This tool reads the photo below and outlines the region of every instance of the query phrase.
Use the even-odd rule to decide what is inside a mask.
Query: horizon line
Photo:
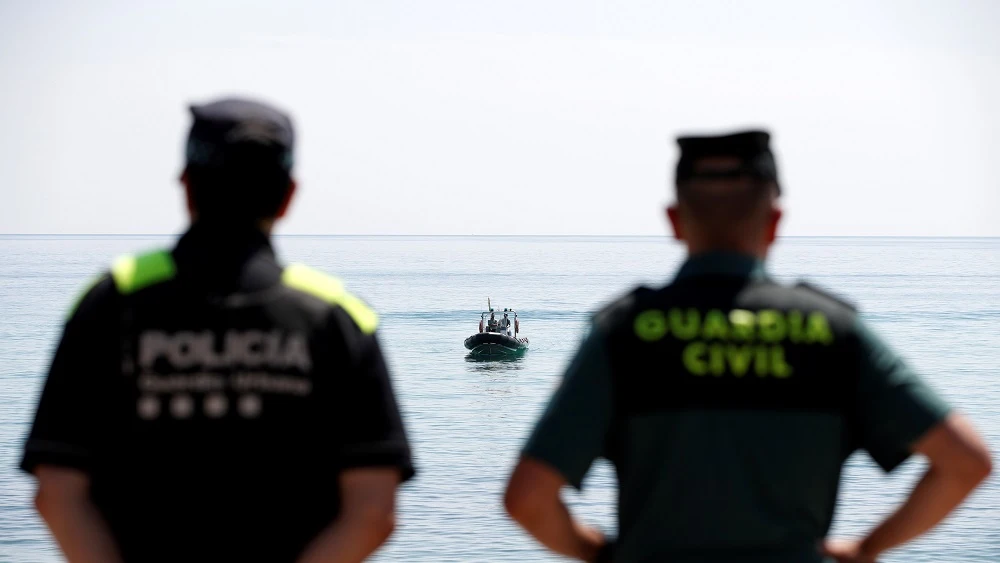
[[[406,238],[419,237],[442,238],[476,237],[489,238],[509,238],[520,237],[543,238],[596,238],[619,237],[646,238],[673,238],[668,234],[653,235],[649,234],[365,234],[325,233],[271,233],[273,237],[333,237],[354,238],[363,237],[386,238]],[[170,233],[0,233],[0,237],[163,237],[176,237],[182,235],[184,231]],[[1000,238],[1000,235],[880,235],[779,235],[777,239],[804,238],[909,238],[924,239],[931,238],[982,239]]]

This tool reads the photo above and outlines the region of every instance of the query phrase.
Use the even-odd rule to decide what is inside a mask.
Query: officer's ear
[[[769,245],[775,242],[778,230],[778,226],[782,217],[783,213],[782,209],[778,205],[774,204],[770,208],[767,226],[766,237],[767,244]]]
[[[188,173],[186,167],[182,172],[179,180],[184,189],[186,207],[188,211],[189,215],[192,219],[195,217],[196,213],[193,196],[191,190]]]
[[[297,185],[294,179],[290,179],[288,190],[277,212],[276,218],[281,218],[286,215],[292,199],[296,191]]]
[[[666,208],[666,216],[670,224],[671,224],[675,239],[681,241],[685,240],[684,230],[680,216],[680,212],[677,204],[675,203]]]

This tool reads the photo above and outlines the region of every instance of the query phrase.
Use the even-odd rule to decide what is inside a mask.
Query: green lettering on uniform
[[[760,337],[765,342],[779,342],[785,338],[786,331],[785,320],[782,314],[775,310],[763,310],[758,313],[758,321]]]
[[[707,351],[707,345],[702,342],[695,342],[686,346],[682,354],[682,359],[685,367],[689,373],[700,376],[705,375],[708,371],[708,367],[703,357]]]
[[[736,346],[730,344],[727,348],[727,353],[730,370],[735,377],[741,377],[745,375],[753,358],[753,348],[749,345]]]
[[[760,345],[755,348],[755,372],[758,377],[765,377],[768,373],[768,347]]]
[[[700,322],[700,314],[698,310],[693,308],[687,309],[686,311],[674,308],[669,311],[670,329],[671,333],[676,337],[683,340],[690,340],[696,337],[698,333]]]
[[[716,376],[721,376],[726,372],[725,351],[725,347],[720,344],[714,344],[709,347],[709,361],[711,373]]]
[[[801,343],[805,338],[805,334],[803,328],[803,315],[801,311],[793,310],[788,312],[787,316],[788,334],[790,340],[794,343]]]
[[[825,345],[829,345],[833,343],[834,338],[826,317],[821,312],[814,312],[809,314],[807,321],[806,332],[806,336],[809,342],[819,342]]]
[[[707,312],[704,319],[702,327],[702,338],[707,340],[716,339],[727,340],[729,336],[729,326],[725,316],[719,309],[712,309]]]
[[[346,291],[340,280],[303,265],[294,264],[286,267],[282,274],[282,280],[285,285],[312,295],[321,299],[332,305],[340,306],[353,320],[364,334],[372,334],[376,331],[378,324],[378,315],[361,300]]]
[[[786,363],[783,346],[778,345],[771,346],[770,360],[771,358],[771,374],[778,378],[786,378],[790,376],[793,371],[790,365]]]
[[[115,261],[111,269],[111,274],[117,289],[123,295],[129,295],[150,286],[170,280],[176,275],[176,267],[171,254],[167,249],[143,254],[122,256]]]
[[[755,316],[753,312],[747,310],[735,309],[730,312],[729,319],[732,329],[732,336],[734,340],[751,341],[754,335]]]
[[[642,340],[649,342],[660,340],[667,334],[667,322],[666,317],[662,311],[658,310],[648,310],[641,313],[635,318],[634,325],[635,334]]]

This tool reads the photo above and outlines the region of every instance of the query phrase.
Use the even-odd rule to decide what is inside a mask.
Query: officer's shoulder
[[[119,296],[132,294],[146,288],[172,279],[177,272],[170,250],[152,250],[143,252],[120,255],[113,260],[108,269],[91,278],[75,298],[67,313],[67,319],[90,313],[110,304]]]
[[[290,264],[283,269],[282,276],[282,282],[285,286],[297,291],[310,295],[321,300],[329,305],[343,310],[364,334],[373,334],[378,326],[378,315],[361,299],[347,291],[342,281],[338,278],[302,264]]]
[[[606,332],[610,332],[625,324],[631,323],[636,312],[650,296],[655,294],[656,290],[647,286],[638,286],[623,294],[618,296],[600,308],[593,316],[594,325]]]
[[[858,307],[854,302],[828,289],[806,280],[797,280],[790,288],[803,298],[814,301],[818,304],[824,305],[829,308],[841,310],[852,313],[857,313]]]
[[[118,294],[111,272],[106,270],[88,280],[84,286],[77,293],[66,313],[66,320],[91,316],[111,304]]]
[[[109,275],[118,293],[122,295],[130,295],[152,286],[168,281],[174,278],[176,274],[176,265],[169,249],[156,249],[143,252],[121,255],[114,260],[111,266]]]

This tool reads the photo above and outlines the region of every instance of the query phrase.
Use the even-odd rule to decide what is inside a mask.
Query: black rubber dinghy
[[[501,333],[489,332],[482,332],[468,337],[464,343],[465,347],[471,351],[471,356],[483,358],[496,357],[509,357],[522,355],[527,350],[529,342],[527,338],[515,338]]]

